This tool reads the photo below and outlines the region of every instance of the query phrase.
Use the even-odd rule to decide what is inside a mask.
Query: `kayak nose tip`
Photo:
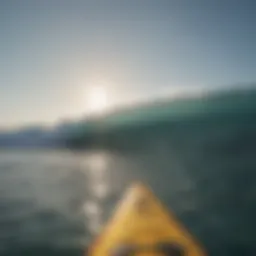
[[[150,189],[146,184],[141,181],[133,181],[130,186],[129,189],[130,190],[141,192],[147,192],[145,191],[149,192],[150,190]]]

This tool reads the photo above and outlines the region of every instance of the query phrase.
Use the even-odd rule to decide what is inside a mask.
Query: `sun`
[[[87,91],[86,100],[87,109],[88,113],[93,114],[100,114],[104,112],[108,108],[109,104],[106,90],[104,87],[100,86],[93,86]]]

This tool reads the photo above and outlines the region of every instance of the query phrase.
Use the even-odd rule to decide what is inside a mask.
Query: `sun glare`
[[[98,86],[94,86],[87,92],[86,99],[87,111],[92,114],[99,114],[103,112],[107,109],[108,105],[107,93],[105,89],[102,87]]]

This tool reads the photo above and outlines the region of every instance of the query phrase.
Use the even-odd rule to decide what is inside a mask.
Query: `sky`
[[[156,98],[165,95],[171,96],[180,91],[202,88],[213,89],[245,83],[256,82],[256,2],[252,0],[151,0],[33,0],[0,0],[0,31],[1,35],[0,48],[0,127],[16,127],[35,123],[50,124],[68,118],[78,118],[94,113],[98,113],[114,106],[144,99]]]

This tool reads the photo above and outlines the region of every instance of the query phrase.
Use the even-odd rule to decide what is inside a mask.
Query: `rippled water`
[[[50,256],[71,255],[82,255],[84,250],[108,218],[125,187],[132,181],[138,179],[150,185],[156,193],[175,213],[184,223],[187,227],[205,246],[210,255],[255,255],[256,239],[255,219],[256,213],[256,123],[252,117],[242,120],[235,119],[204,124],[190,124],[176,126],[169,137],[162,131],[162,136],[148,136],[143,147],[135,151],[113,152],[107,150],[75,153],[67,151],[0,151],[0,255],[10,256],[15,255],[46,255]]]

